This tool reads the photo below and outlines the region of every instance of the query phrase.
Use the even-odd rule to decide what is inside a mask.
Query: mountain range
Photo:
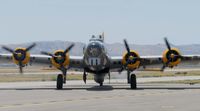
[[[34,42],[37,44],[35,48],[32,50],[31,51],[32,54],[40,54],[41,51],[53,52],[56,50],[61,49],[65,49],[73,42],[67,41],[40,41],[38,42]],[[136,51],[141,55],[161,55],[166,48],[165,44],[146,45],[129,44],[131,49],[135,50]],[[126,51],[123,43],[114,43],[110,44],[105,44],[106,48],[107,46],[107,51],[109,55],[114,56],[121,56]],[[200,54],[200,44],[191,44],[187,45],[176,45],[178,46],[172,45],[172,47],[178,48],[181,52],[183,54]],[[83,55],[83,47],[87,44],[80,42],[75,42],[75,47],[70,51],[70,55],[78,56]],[[9,44],[5,46],[7,46],[14,49],[17,47],[26,47],[33,43],[24,43],[20,44]],[[7,52],[1,48],[0,49],[0,53],[9,53]]]

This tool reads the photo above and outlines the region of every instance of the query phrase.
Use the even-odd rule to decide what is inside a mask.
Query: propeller
[[[42,51],[41,54],[50,56],[56,59],[64,59],[66,54],[74,47],[74,44],[72,44],[67,48],[65,49],[63,54],[58,56],[54,54],[48,52]],[[64,73],[62,74],[65,74],[67,69],[63,66],[62,62],[57,63],[61,66],[60,67],[59,69]]]
[[[161,71],[165,71],[163,70],[171,63],[169,62],[174,62],[175,59],[183,58],[180,54],[173,52],[175,51],[171,49],[170,43],[169,43],[167,38],[165,37],[164,39],[166,46],[168,50],[169,55],[166,56],[169,56],[167,62],[163,64],[162,69],[161,67]]]
[[[23,64],[23,61],[26,57],[27,52],[31,50],[32,48],[36,46],[36,44],[34,43],[32,44],[26,48],[24,49],[26,50],[20,49],[18,49],[14,50],[8,47],[4,46],[2,46],[3,49],[13,54],[13,57],[18,61],[19,61],[18,65],[19,67],[19,71],[22,75],[23,71],[23,68],[25,64]]]
[[[127,58],[126,65],[125,63],[119,71],[120,74],[124,69],[127,69],[125,68],[129,65],[127,64],[130,64],[138,60],[142,60],[138,57],[133,57],[131,54],[130,48],[126,39],[124,39],[124,44],[127,51]]]

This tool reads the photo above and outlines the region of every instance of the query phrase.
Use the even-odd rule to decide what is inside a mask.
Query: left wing
[[[46,55],[30,55],[30,60],[29,64],[26,64],[31,66],[33,65],[34,66],[40,66],[51,67],[53,65],[51,61],[51,57]],[[70,62],[68,67],[71,69],[76,70],[82,70],[83,66],[83,56],[69,56],[69,62]],[[0,54],[0,62],[1,64],[5,64],[12,63],[12,54]]]

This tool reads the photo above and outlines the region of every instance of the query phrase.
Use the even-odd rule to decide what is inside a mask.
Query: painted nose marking
[[[100,58],[89,58],[89,65],[94,66],[100,65]]]

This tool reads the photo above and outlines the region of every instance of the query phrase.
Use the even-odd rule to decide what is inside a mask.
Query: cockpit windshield
[[[100,44],[96,42],[93,42],[89,44],[87,48],[87,51],[88,55],[93,56],[91,57],[96,57],[100,55],[102,52],[102,48]]]

